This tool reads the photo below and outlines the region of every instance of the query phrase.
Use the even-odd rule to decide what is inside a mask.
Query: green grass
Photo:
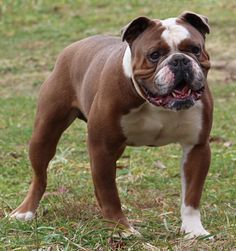
[[[77,40],[97,33],[119,35],[121,28],[133,18],[140,15],[161,18],[177,15],[187,9],[209,16],[212,32],[206,41],[213,62],[224,61],[231,63],[236,58],[235,45],[235,1],[200,0],[188,1],[163,1],[139,0],[101,1],[96,0],[84,1],[28,1],[2,0],[0,6],[0,154],[0,250],[34,250],[42,248],[53,250],[130,250],[165,250],[233,250],[236,245],[236,197],[235,193],[236,176],[235,172],[236,160],[236,101],[236,84],[227,67],[220,70],[214,69],[210,72],[209,80],[215,101],[214,123],[212,133],[212,164],[206,183],[202,200],[202,216],[205,227],[215,236],[215,241],[203,240],[186,241],[179,232],[180,220],[179,208],[180,204],[180,176],[179,172],[180,148],[175,145],[158,148],[128,148],[118,163],[126,168],[118,170],[117,181],[121,198],[126,214],[134,225],[142,234],[143,238],[111,239],[114,230],[108,229],[106,223],[102,220],[95,201],[85,141],[86,137],[86,125],[78,120],[66,131],[60,142],[57,153],[49,168],[48,189],[38,211],[37,218],[31,222],[26,223],[9,219],[5,216],[21,202],[27,191],[31,177],[31,169],[27,155],[28,143],[32,130],[38,88],[52,68],[58,53],[67,45]],[[167,167],[159,170],[155,164],[158,159]]]

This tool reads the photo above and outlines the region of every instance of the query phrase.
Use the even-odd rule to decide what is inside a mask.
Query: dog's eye
[[[151,62],[157,62],[159,59],[161,55],[159,51],[155,51],[150,54],[148,55],[150,56],[148,56]]]
[[[197,56],[199,56],[201,52],[201,49],[197,46],[192,46],[191,48],[191,52]]]

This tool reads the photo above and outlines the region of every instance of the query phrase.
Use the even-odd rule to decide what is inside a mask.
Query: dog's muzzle
[[[187,109],[194,105],[196,101],[200,99],[204,89],[205,78],[203,73],[200,67],[197,62],[190,57],[184,54],[176,53],[168,58],[162,64],[154,80],[154,87],[151,91],[145,84],[141,85],[143,91],[147,100],[154,105],[176,110]]]

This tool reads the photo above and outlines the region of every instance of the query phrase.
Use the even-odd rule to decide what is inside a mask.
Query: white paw
[[[30,211],[23,213],[21,213],[17,211],[10,215],[11,218],[15,218],[19,220],[26,221],[33,219],[35,217],[35,213],[34,213]]]
[[[181,231],[186,234],[185,238],[188,239],[195,238],[197,237],[210,235],[209,232],[206,231],[202,225],[200,216],[200,212],[198,209],[194,209],[194,208],[190,206],[185,206],[183,203],[181,210],[181,214],[182,222]],[[206,238],[212,239],[214,237],[210,236]]]
[[[191,225],[182,223],[181,230],[181,232],[186,233],[186,234],[185,238],[188,239],[196,238],[197,237],[210,235],[210,233],[205,230],[201,224]]]

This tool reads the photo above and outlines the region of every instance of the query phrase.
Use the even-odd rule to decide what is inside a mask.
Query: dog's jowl
[[[206,17],[190,12],[184,12],[179,17],[162,20],[140,17],[134,20],[123,29],[121,38],[109,36],[95,36],[76,42],[64,49],[59,56],[52,73],[41,87],[34,129],[30,143],[29,154],[34,173],[31,185],[26,197],[20,206],[12,212],[11,216],[18,219],[27,220],[33,218],[42,196],[46,188],[48,163],[54,156],[59,138],[67,127],[77,118],[86,121],[88,126],[88,147],[92,174],[95,190],[95,194],[104,218],[122,225],[134,231],[128,220],[122,211],[116,184],[116,162],[122,154],[126,146],[161,146],[172,143],[179,143],[183,150],[181,174],[182,180],[181,230],[191,237],[209,234],[202,226],[200,215],[199,206],[204,183],[210,164],[209,134],[211,129],[213,104],[206,78],[210,67],[209,56],[205,47],[205,35],[211,31]]]

